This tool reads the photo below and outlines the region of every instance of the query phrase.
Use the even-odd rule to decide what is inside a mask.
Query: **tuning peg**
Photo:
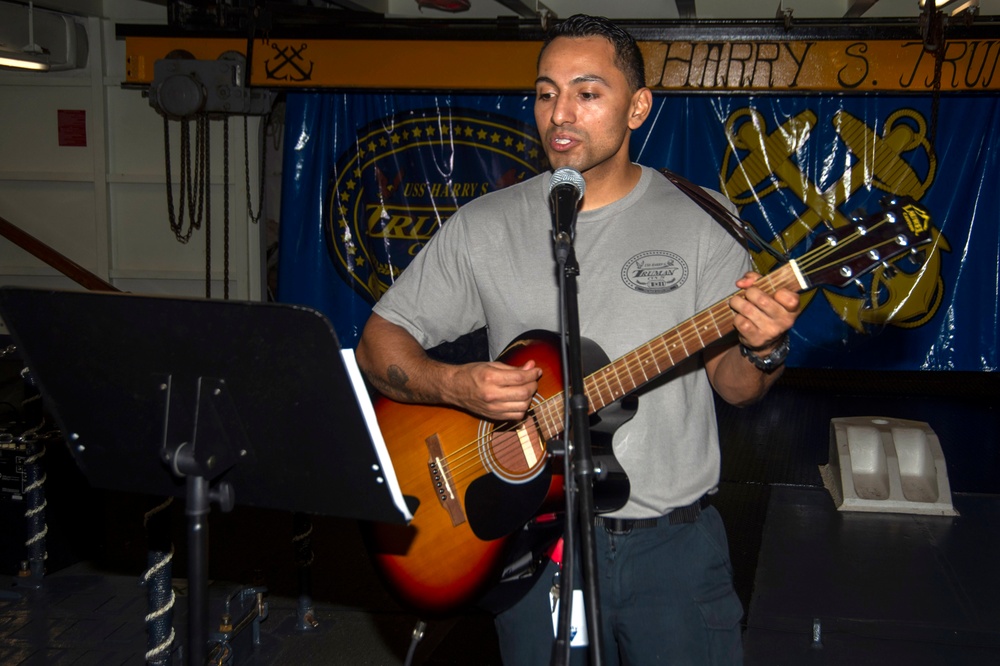
[[[855,222],[859,222],[867,217],[867,211],[863,208],[858,208],[851,212],[850,217],[851,221]]]
[[[853,283],[857,288],[861,296],[867,296],[867,291],[865,285],[858,279],[854,279]]]
[[[898,272],[895,266],[892,265],[887,262],[882,262],[883,274],[886,279],[892,279]]]

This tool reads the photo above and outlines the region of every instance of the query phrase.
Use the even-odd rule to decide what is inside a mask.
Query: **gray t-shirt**
[[[735,292],[735,281],[751,266],[744,247],[682,192],[654,170],[644,167],[639,183],[625,198],[599,209],[579,212],[573,249],[580,267],[578,282],[581,335],[598,343],[613,361]],[[462,207],[441,228],[373,308],[377,314],[409,331],[427,349],[486,325],[491,357],[495,359],[512,340],[530,329],[559,330],[558,288],[548,196],[551,174],[547,172],[521,183],[483,196]],[[613,439],[614,453],[631,480],[631,499],[614,516],[632,518],[655,517],[690,503],[718,485],[720,457],[712,391],[698,354],[666,373],[667,381],[655,381],[641,392],[636,416],[619,428]]]

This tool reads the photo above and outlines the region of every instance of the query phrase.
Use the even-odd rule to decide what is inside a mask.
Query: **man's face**
[[[629,132],[642,122],[633,123],[633,94],[622,71],[616,66],[613,44],[601,37],[570,38],[560,37],[552,41],[541,55],[536,82],[535,118],[540,137],[552,168],[571,167],[589,177],[629,164],[628,147]]]

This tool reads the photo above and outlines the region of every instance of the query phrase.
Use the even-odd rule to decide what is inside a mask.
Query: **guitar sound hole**
[[[509,481],[517,482],[532,479],[543,466],[546,453],[538,431],[523,424],[503,424],[490,429],[483,440],[486,444],[486,449],[483,453],[488,467],[497,475]]]

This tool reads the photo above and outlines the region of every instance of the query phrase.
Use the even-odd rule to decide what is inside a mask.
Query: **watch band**
[[[751,362],[758,369],[766,373],[772,372],[779,367],[784,364],[790,349],[790,340],[789,335],[785,334],[778,345],[768,354],[762,357],[746,346],[742,343],[739,344],[741,354]]]

